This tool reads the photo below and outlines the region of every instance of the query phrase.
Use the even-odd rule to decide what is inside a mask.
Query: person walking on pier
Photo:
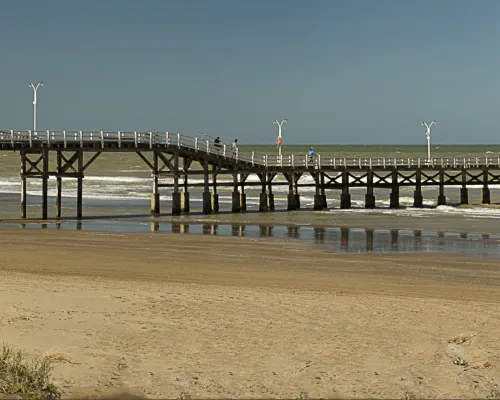
[[[220,150],[221,145],[221,141],[219,136],[217,136],[214,141],[214,146],[216,151],[219,152]]]
[[[309,158],[309,162],[312,162],[313,160],[313,158],[316,153],[314,149],[312,148],[314,147],[310,147],[308,154]]]
[[[232,149],[233,157],[237,154],[238,150],[238,139],[236,138],[232,144]]]

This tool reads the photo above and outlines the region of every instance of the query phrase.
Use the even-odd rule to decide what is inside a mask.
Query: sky
[[[17,0],[2,2],[0,30],[0,129],[31,129],[33,122],[33,91],[27,84],[43,81],[45,85],[38,90],[38,129],[149,131],[153,129],[195,135],[201,131],[229,142],[238,137],[240,144],[274,144],[278,129],[273,120],[289,119],[283,130],[284,144],[426,144],[424,121],[437,120],[432,129],[433,144],[500,143],[500,130],[497,122],[500,110],[500,0],[438,0],[142,0]]]

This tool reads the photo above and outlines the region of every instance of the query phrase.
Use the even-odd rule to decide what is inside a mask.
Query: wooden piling
[[[273,211],[275,210],[274,195],[272,187],[272,181],[274,178],[275,177],[271,174],[268,174],[267,180],[268,186],[268,209],[269,211]]]
[[[398,176],[398,172],[397,170],[393,170],[391,174],[392,176],[391,190],[390,197],[390,208],[398,208],[399,206],[399,191]]]
[[[202,202],[203,200],[203,206],[202,208],[203,214],[211,214],[212,212],[212,198],[209,185],[209,169],[208,158],[205,158],[203,166],[204,170],[204,188],[203,197]]]
[[[84,174],[83,167],[83,150],[78,151],[77,170],[77,216],[76,214],[77,219],[81,219],[83,216],[83,178]]]
[[[233,181],[232,202],[232,212],[235,213],[239,213],[241,210],[241,194],[239,190],[238,183],[238,173],[236,169],[233,172]]]
[[[62,156],[61,151],[57,151],[56,156],[57,162],[56,185],[56,218],[61,218],[62,216],[62,179],[61,175],[62,171],[61,172],[62,164]]]
[[[423,206],[423,201],[422,190],[421,183],[422,185],[421,176],[421,169],[419,168],[418,167],[415,173],[415,183],[414,200],[414,204],[413,202],[414,207],[419,207],[419,208]]]
[[[289,188],[289,192],[287,198],[287,209],[288,211],[292,211],[297,210],[297,197],[295,194],[294,189],[295,173],[291,172],[288,177]]]
[[[159,157],[157,151],[153,151],[152,175],[153,183],[152,193],[151,206],[151,214],[154,216],[160,216],[160,203],[159,182],[159,178],[158,163]]]
[[[437,204],[440,205],[445,205],[446,203],[446,198],[444,192],[444,169],[441,167],[439,170],[439,192]]]
[[[27,214],[27,189],[26,166],[26,153],[23,151],[21,151],[21,187],[21,211],[20,209],[21,218],[26,218]]]
[[[344,170],[346,171],[342,171],[342,189],[340,207],[342,209],[347,209],[351,208],[351,196],[349,192],[349,175],[348,171]]]
[[[489,173],[488,169],[484,169],[483,172],[483,178],[482,197],[482,203],[485,204],[490,204],[490,190],[488,186],[488,179]]]
[[[374,186],[373,183],[373,172],[374,171],[370,170],[367,173],[367,192],[365,196],[365,208],[370,209],[374,208],[375,206]]]
[[[47,221],[48,217],[48,190],[49,168],[49,152],[47,147],[43,148],[42,171],[42,219]]]
[[[173,169],[174,186],[172,196],[172,215],[181,215],[181,194],[179,188],[180,171],[179,170],[179,153],[177,150],[174,154],[174,160]]]
[[[266,189],[267,189],[266,178],[267,174],[265,173],[261,173],[263,174],[258,174],[260,175],[261,183],[261,187],[262,189],[260,194],[259,203],[259,211],[262,212],[267,212],[268,210],[268,199]]]
[[[212,177],[213,189],[212,204],[212,208],[213,212],[217,213],[219,210],[219,196],[217,192],[217,165],[214,164],[212,168]]]
[[[468,190],[466,184],[467,186],[467,171],[465,167],[462,170],[461,174],[462,182],[462,186],[460,190],[460,203],[463,204],[468,204]]]

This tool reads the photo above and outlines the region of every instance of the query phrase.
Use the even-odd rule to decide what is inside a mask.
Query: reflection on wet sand
[[[150,232],[169,232],[181,234],[197,234],[227,236],[252,237],[301,240],[323,246],[336,252],[353,253],[434,252],[492,257],[500,257],[500,235],[478,234],[469,234],[461,232],[435,232],[418,230],[374,229],[368,229],[341,227],[316,227],[291,225],[291,226],[263,224],[252,224],[190,223],[160,222],[151,222],[147,225]],[[136,232],[144,230],[144,224],[128,225],[121,221],[93,221],[83,222],[79,221],[75,223],[63,222],[58,222],[54,224],[30,224],[24,223],[17,225],[23,228],[44,228],[69,229],[73,226],[77,230],[100,230],[125,232],[129,231]]]

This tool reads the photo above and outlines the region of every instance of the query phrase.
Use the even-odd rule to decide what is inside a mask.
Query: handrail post
[[[153,140],[152,133],[150,130],[149,135],[149,140],[150,148],[154,147],[153,146]]]
[[[333,161],[333,168],[336,169],[336,159],[334,156]]]
[[[254,160],[255,152],[253,151],[252,150],[251,157],[252,166],[254,166]]]
[[[46,131],[47,147],[50,147],[50,134],[49,130]]]
[[[198,151],[198,138],[195,138],[195,151]]]
[[[223,147],[223,156],[226,157],[226,144],[224,144]]]
[[[64,148],[67,148],[67,141],[66,132],[64,129],[63,134],[63,144]]]
[[[372,159],[370,156],[369,161],[369,168],[372,169]]]
[[[119,131],[117,132],[118,138],[118,147],[121,148],[121,132]]]
[[[296,166],[295,165],[295,163],[294,154],[291,155],[291,159],[292,167]]]
[[[358,163],[359,161],[359,167],[361,170],[362,166],[361,157],[360,156]]]
[[[104,148],[104,133],[101,129],[100,134],[101,144],[101,148]],[[137,134],[135,131],[135,147],[137,147]]]
[[[206,140],[206,149],[207,155],[210,151],[209,146],[209,140]]]
[[[421,164],[421,160],[422,159],[418,158],[417,163],[418,168],[420,168]]]
[[[80,148],[83,148],[83,131],[80,130],[79,132],[80,142]]]
[[[177,137],[177,145],[179,149],[181,145],[181,143],[180,132],[179,134],[178,132]]]
[[[28,131],[29,135],[29,144],[31,148],[32,146],[32,131],[30,130]]]
[[[386,168],[386,160],[384,156],[383,161],[383,168]]]
[[[320,169],[321,167],[321,157],[319,153],[317,156],[317,164]]]
[[[307,169],[309,167],[308,162],[308,157],[306,154],[305,159],[305,165]]]
[[[138,146],[138,140],[137,131],[134,131],[134,143],[136,149]],[[103,148],[104,146],[104,138],[101,130],[102,146]]]
[[[15,131],[11,130],[11,143],[14,148],[15,143],[14,140],[14,132]]]
[[[165,132],[166,144],[167,147],[169,144],[169,132]]]
[[[268,156],[266,153],[265,158],[265,165],[267,168],[268,164]]]
[[[239,149],[240,148],[236,147],[235,155],[235,159],[238,160],[239,150]]]

